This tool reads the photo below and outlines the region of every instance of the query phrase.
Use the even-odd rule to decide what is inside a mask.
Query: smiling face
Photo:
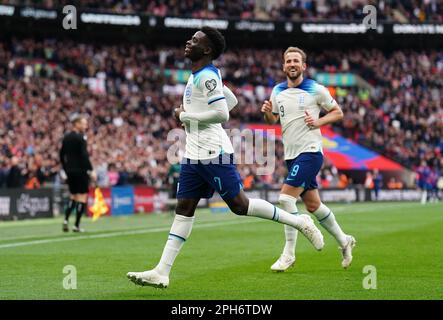
[[[287,52],[284,57],[283,70],[287,77],[293,81],[300,77],[306,69],[306,64],[303,60],[302,55],[298,52]]]
[[[192,37],[191,39],[186,42],[184,53],[185,57],[190,59],[191,61],[195,61],[199,60],[206,55],[211,54],[211,49],[209,45],[208,40],[205,34],[201,31],[197,31]]]

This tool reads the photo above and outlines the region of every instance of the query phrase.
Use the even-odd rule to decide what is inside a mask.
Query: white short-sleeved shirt
[[[320,129],[310,129],[304,121],[306,110],[314,119],[318,119],[322,108],[329,112],[337,104],[335,100],[330,94],[327,88],[313,80],[305,78],[297,87],[288,87],[287,81],[279,84],[274,87],[271,95],[272,111],[275,114],[279,114],[282,128],[282,135],[284,147],[285,160],[295,159],[300,154],[306,152],[323,152],[322,147],[322,137]]]
[[[213,103],[222,99],[226,99],[223,93],[223,85],[220,71],[212,63],[193,73],[192,73],[188,80],[183,98],[183,104],[185,112],[196,113],[209,111]],[[201,160],[214,158],[223,153],[234,153],[233,147],[228,136],[220,123],[212,124],[200,124],[192,121],[186,124],[186,146],[185,157],[190,159]]]

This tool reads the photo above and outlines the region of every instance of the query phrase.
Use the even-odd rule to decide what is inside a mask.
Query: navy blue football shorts
[[[215,158],[207,160],[192,160],[184,157],[181,163],[180,175],[178,184],[177,199],[211,198],[216,190],[224,200],[234,198],[240,191],[243,187],[241,178],[234,163],[234,155],[225,153]]]
[[[316,178],[320,170],[323,163],[323,156],[321,152],[310,153],[309,152],[305,153],[302,153],[294,159],[290,160],[286,160],[288,170],[288,174],[284,182],[286,184],[295,187],[300,187],[305,189],[305,191],[314,189],[318,189],[318,186]]]

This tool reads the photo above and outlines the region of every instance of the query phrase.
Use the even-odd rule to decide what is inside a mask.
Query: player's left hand
[[[316,129],[320,127],[319,123],[318,125],[318,120],[315,120],[305,109],[305,116],[304,120],[307,126],[311,129]]]
[[[181,104],[179,108],[175,108],[174,111],[174,116],[178,122],[179,120],[180,122],[180,114],[185,111],[182,104]]]

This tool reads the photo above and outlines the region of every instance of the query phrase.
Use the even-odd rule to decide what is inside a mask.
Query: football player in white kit
[[[282,128],[282,137],[284,148],[284,154],[288,170],[288,174],[282,187],[279,199],[279,204],[285,211],[298,214],[296,203],[298,196],[302,199],[308,211],[314,215],[322,226],[336,239],[342,252],[342,268],[348,268],[352,261],[352,250],[356,243],[353,236],[345,234],[337,222],[333,213],[320,199],[316,177],[323,163],[322,138],[320,127],[341,120],[343,116],[342,110],[326,88],[315,81],[302,77],[306,67],[306,55],[303,50],[295,47],[288,47],[283,56],[283,69],[288,80],[277,85],[273,89],[270,100],[263,101],[262,110],[266,123],[273,124],[280,120]],[[286,242],[283,252],[280,257],[270,268],[274,271],[284,271],[294,265],[296,259],[295,250],[297,235],[297,230],[289,226],[284,225]],[[326,115],[319,117],[321,109],[325,111]]]
[[[169,286],[169,275],[175,259],[190,235],[194,221],[194,213],[201,198],[211,198],[216,190],[234,214],[245,216],[253,216],[293,226],[309,239],[313,246],[319,251],[323,248],[323,237],[310,216],[306,215],[295,216],[281,209],[262,199],[249,199],[243,190],[240,176],[234,163],[234,150],[230,141],[221,124],[229,119],[229,109],[233,108],[230,101],[237,102],[230,92],[224,88],[220,71],[211,62],[218,58],[225,49],[225,41],[223,36],[216,28],[204,27],[195,33],[190,40],[186,42],[185,55],[192,63],[192,74],[188,80],[183,99],[183,105],[174,111],[175,118],[184,124],[186,131],[186,152],[181,164],[180,175],[178,184],[176,214],[165,246],[160,261],[154,269],[141,272],[128,272],[127,277],[137,285],[164,288]]]

